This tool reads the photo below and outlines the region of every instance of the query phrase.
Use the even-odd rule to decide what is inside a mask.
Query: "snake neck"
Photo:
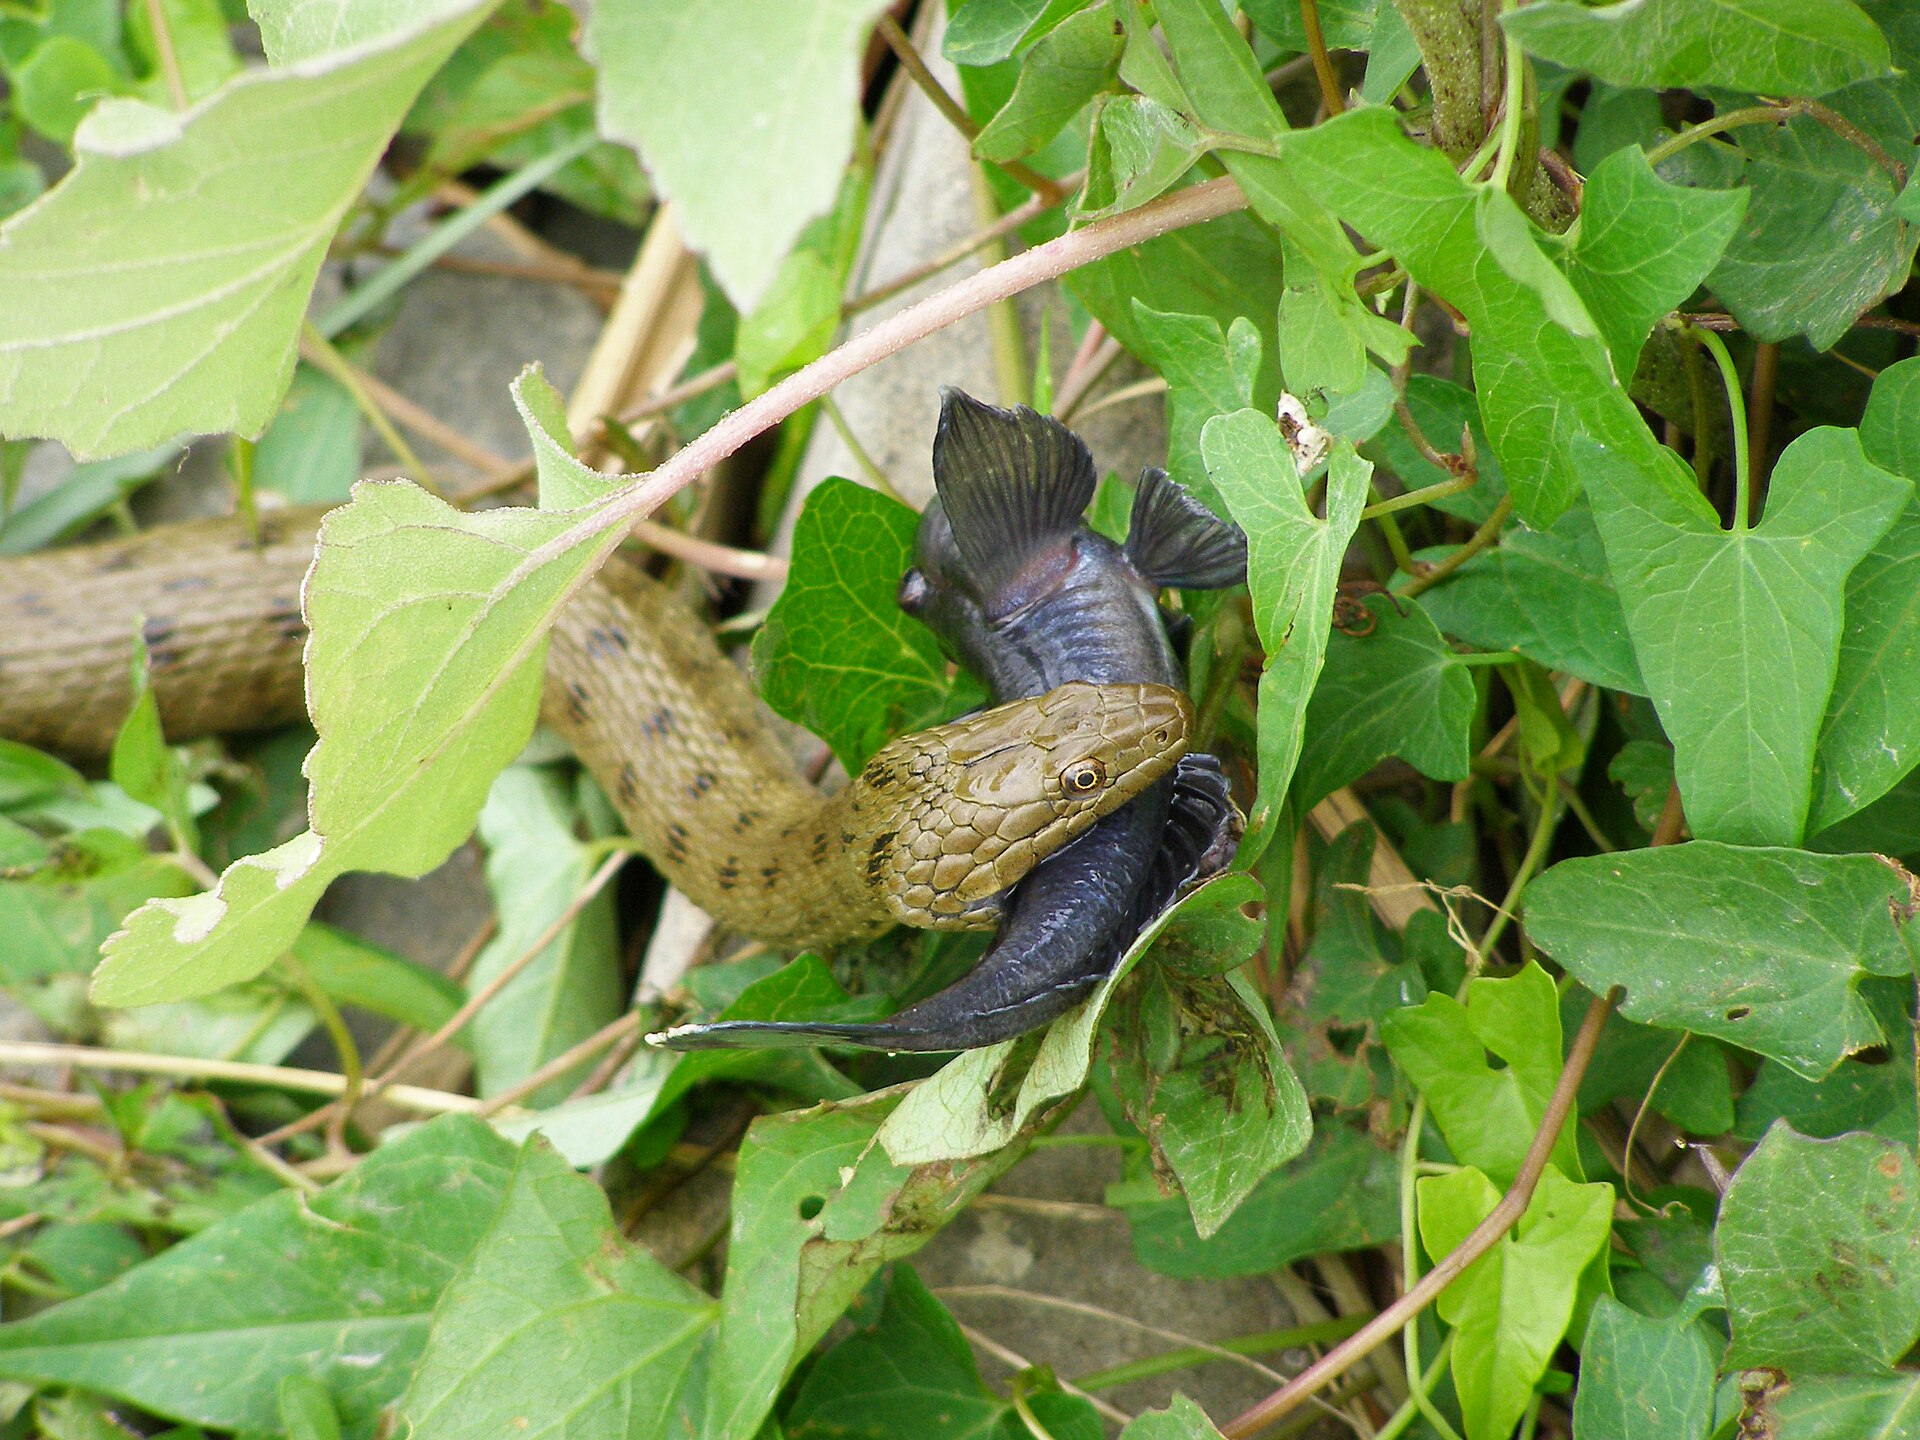
[[[876,936],[894,921],[863,871],[875,821],[855,791],[824,798],[802,779],[744,676],[714,645],[705,627],[660,584],[616,560],[568,604],[553,629],[541,717],[565,739],[607,792],[635,840],[666,879],[726,926],[775,944],[827,946]]]

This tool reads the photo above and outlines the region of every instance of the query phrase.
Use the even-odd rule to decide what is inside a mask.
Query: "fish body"
[[[924,513],[916,541],[916,565],[901,582],[900,604],[930,626],[954,655],[987,683],[997,703],[1035,696],[1069,682],[1183,684],[1181,669],[1156,602],[1161,587],[1220,588],[1245,580],[1246,539],[1156,469],[1143,474],[1124,547],[1092,531],[1081,521],[1097,479],[1085,444],[1056,421],[1025,408],[1002,410],[948,389],[933,450],[937,497]],[[1062,1014],[1110,972],[1134,937],[1194,876],[1224,867],[1237,837],[1238,818],[1216,759],[1189,753],[1176,770],[1033,869],[1008,897],[1001,931],[978,965],[956,984],[880,1023],[741,1022],[679,1027],[660,1038],[676,1048],[836,1043],[891,1050],[944,1051],[972,1048],[1020,1035]]]

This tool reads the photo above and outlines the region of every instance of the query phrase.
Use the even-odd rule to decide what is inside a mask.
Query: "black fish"
[[[1024,407],[1004,410],[947,389],[932,456],[938,497],[923,515],[916,546],[917,565],[902,582],[900,604],[933,628],[962,663],[986,680],[997,703],[1042,694],[1067,681],[1183,683],[1155,598],[1160,587],[1222,588],[1245,580],[1245,535],[1213,515],[1158,469],[1143,472],[1124,548],[1081,523],[1097,481],[1086,445],[1063,425]],[[892,1050],[945,1051],[978,1047],[1025,1033],[1065,1012],[1110,972],[1134,937],[1194,877],[1223,868],[1231,856],[1239,822],[1217,760],[1189,754],[1175,772],[1038,866],[1012,892],[1000,933],[979,964],[956,984],[878,1024],[735,1021],[680,1027],[660,1038],[672,1048],[837,1043]]]

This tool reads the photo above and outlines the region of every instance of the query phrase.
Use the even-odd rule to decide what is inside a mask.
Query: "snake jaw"
[[[867,882],[898,921],[921,928],[988,929],[1000,919],[1000,895],[1044,859],[1171,772],[1189,744],[1194,713],[1186,695],[1169,687],[1145,684],[1101,686],[1076,681],[1035,699],[998,707],[943,727],[902,738],[878,753],[853,782],[854,813],[873,820],[861,837]]]

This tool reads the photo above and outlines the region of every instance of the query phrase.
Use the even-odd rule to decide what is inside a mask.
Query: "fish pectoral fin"
[[[1225,870],[1231,862],[1244,830],[1244,820],[1231,798],[1230,787],[1216,757],[1200,752],[1182,757],[1177,766],[1169,818],[1159,850],[1139,894],[1134,915],[1134,934],[1144,927],[1187,888]]]
[[[980,594],[993,597],[1017,582],[1037,555],[1069,546],[1098,484],[1092,457],[1083,441],[1059,422],[1024,406],[1006,409],[981,402],[952,387],[945,387],[933,450],[934,481],[961,555]]]
[[[1144,470],[1132,510],[1124,553],[1141,577],[1159,586],[1200,589],[1228,588],[1247,579],[1247,540],[1242,530],[1215,515],[1161,469]]]

